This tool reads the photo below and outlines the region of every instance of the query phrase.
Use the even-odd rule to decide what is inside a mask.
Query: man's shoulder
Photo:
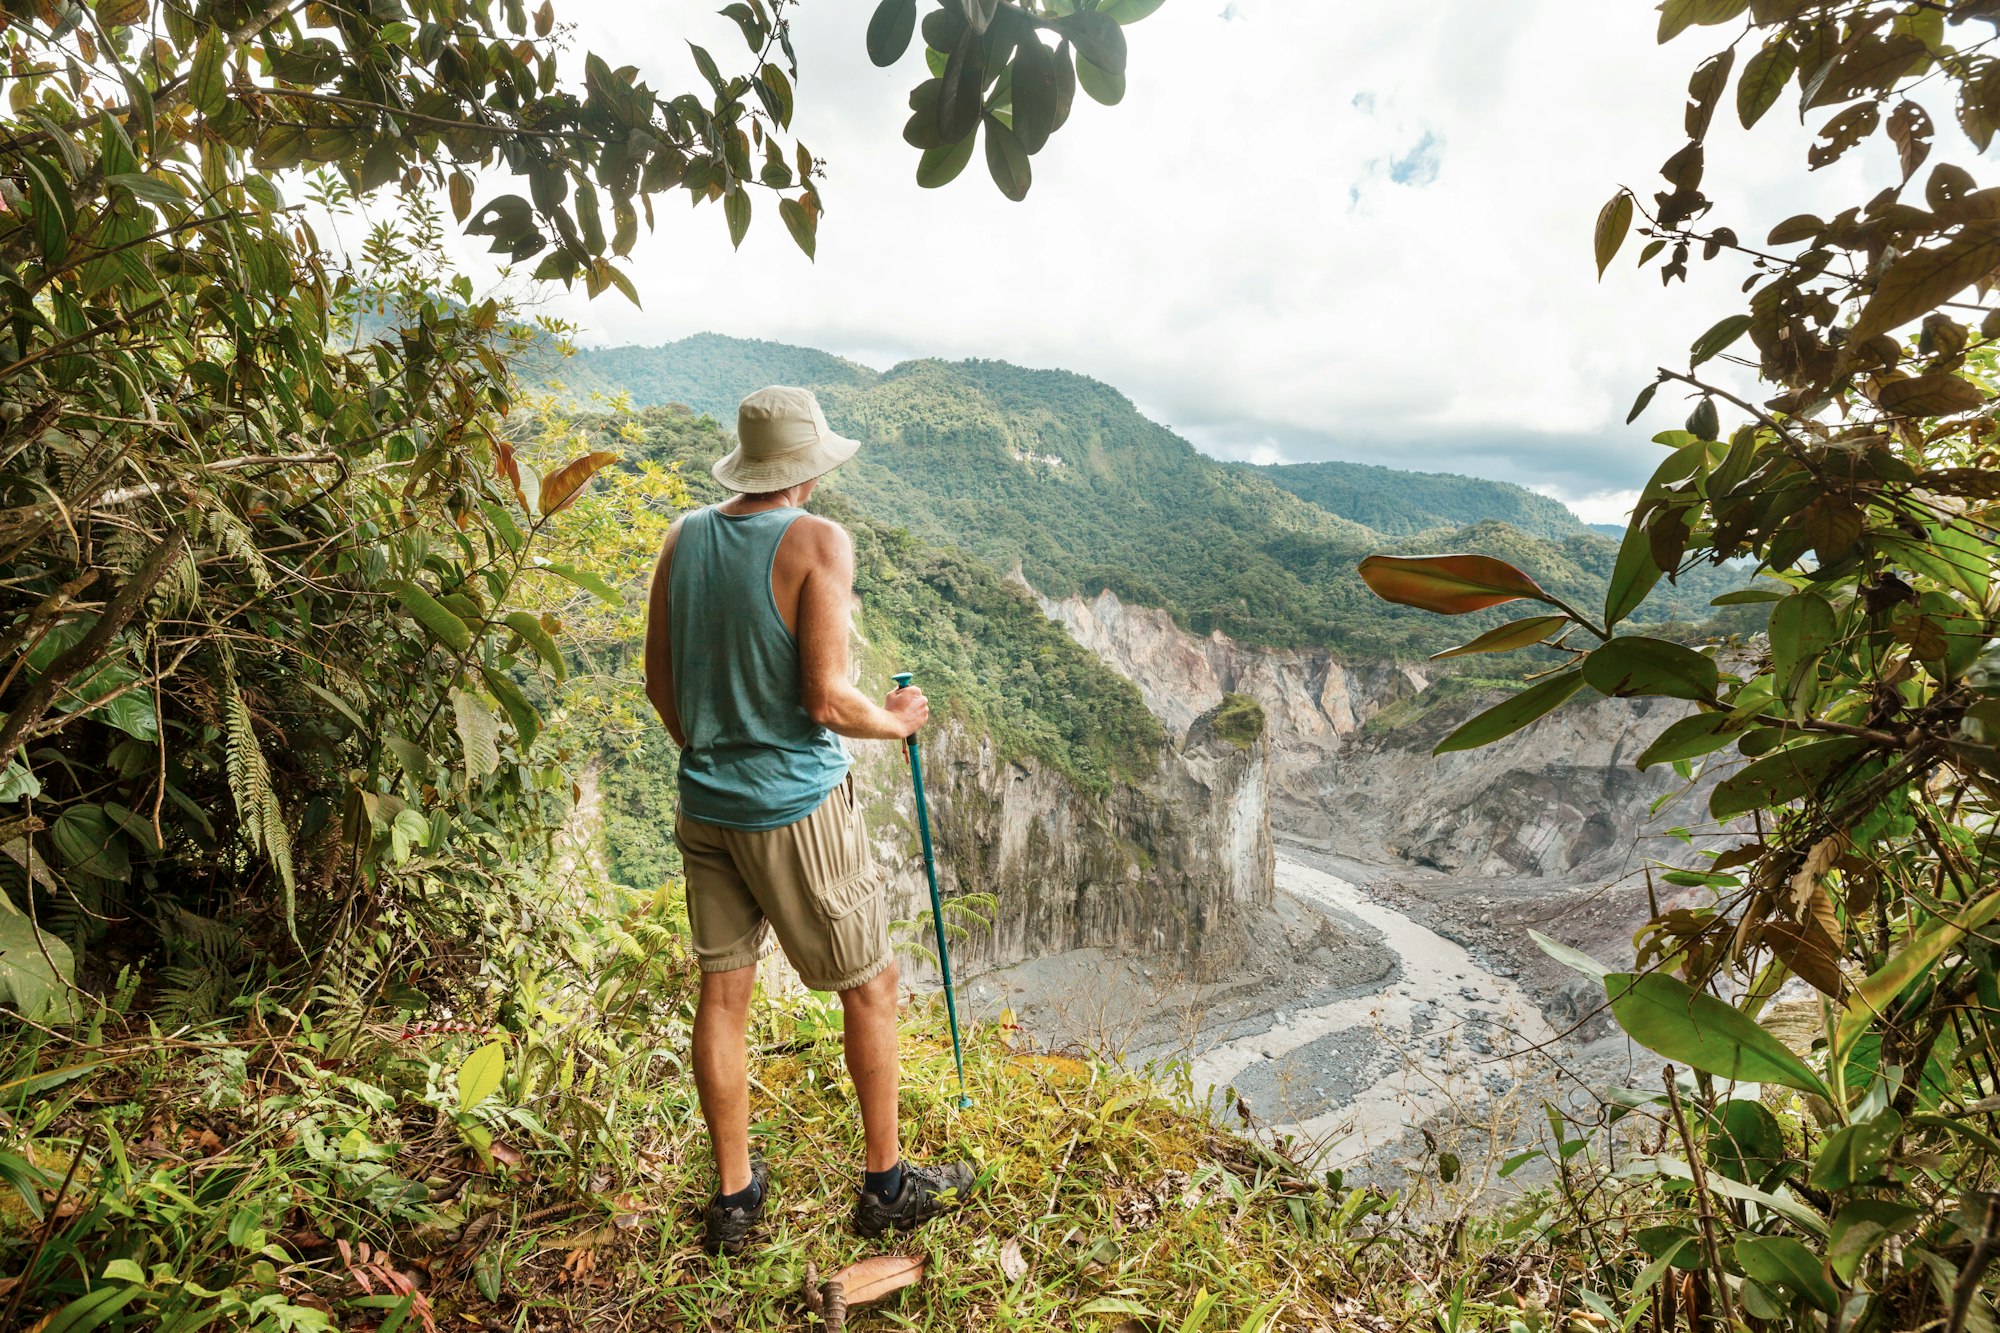
[[[801,553],[817,559],[838,558],[852,552],[851,538],[843,526],[833,520],[807,512],[795,520],[786,536],[797,539]]]

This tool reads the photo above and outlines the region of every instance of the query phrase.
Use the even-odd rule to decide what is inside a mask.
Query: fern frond
[[[219,506],[209,512],[209,531],[218,548],[232,556],[243,566],[260,593],[268,593],[273,586],[266,559],[256,543],[255,535],[243,521],[226,508]]]
[[[296,893],[291,840],[278,796],[271,783],[269,768],[256,735],[252,716],[238,689],[233,674],[224,669],[225,752],[227,777],[242,826],[254,847],[263,852],[280,875],[287,928],[296,943],[295,897]]]

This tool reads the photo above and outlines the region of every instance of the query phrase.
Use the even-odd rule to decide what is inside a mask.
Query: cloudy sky
[[[1589,236],[1597,210],[1621,182],[1652,194],[1658,163],[1677,147],[1687,73],[1725,38],[1711,28],[1656,48],[1654,10],[1640,0],[1441,0],[1366,6],[1311,0],[1174,0],[1130,30],[1129,95],[1116,109],[1086,101],[1034,163],[1035,187],[1022,205],[999,196],[977,157],[953,186],[929,192],[914,184],[915,153],[900,140],[908,89],[923,77],[919,47],[889,72],[868,64],[861,37],[874,0],[808,0],[793,27],[802,66],[796,131],[829,165],[816,264],[796,252],[771,207],[762,208],[740,253],[730,252],[719,209],[667,207],[631,263],[644,304],[553,294],[550,309],[585,326],[587,343],[659,343],[702,330],[815,345],[881,368],[912,356],[991,357],[1097,375],[1214,455],[1263,461],[1341,458],[1510,479],[1566,500],[1591,520],[1617,520],[1660,454],[1649,435],[1680,423],[1688,405],[1667,392],[1636,427],[1621,424],[1633,396],[1660,363],[1684,366],[1688,343],[1733,306],[1743,271],[1720,264],[1669,290],[1631,265],[1636,239],[1601,285],[1594,275]],[[1855,192],[1856,160],[1801,182],[1804,134],[1786,103],[1746,137],[1725,103],[1710,141],[1708,191],[1747,238],[1782,217]],[[639,66],[657,88],[689,86],[688,37],[736,59],[742,39],[709,3],[569,0],[578,45]]]

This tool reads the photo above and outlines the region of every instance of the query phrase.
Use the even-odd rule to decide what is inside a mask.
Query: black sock
[[[893,1200],[899,1193],[903,1176],[903,1165],[899,1162],[885,1171],[864,1171],[863,1190],[885,1200]]]
[[[762,1189],[753,1175],[750,1184],[733,1194],[719,1195],[717,1203],[725,1209],[752,1209],[762,1200]]]

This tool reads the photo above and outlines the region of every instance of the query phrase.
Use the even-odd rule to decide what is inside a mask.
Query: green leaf
[[[1808,1301],[1823,1312],[1832,1313],[1839,1305],[1839,1294],[1825,1276],[1818,1259],[1797,1240],[1784,1236],[1747,1235],[1737,1239],[1733,1248],[1738,1264],[1749,1277],[1768,1285],[1781,1287]]]
[[[1828,777],[1864,752],[1868,742],[1859,738],[1833,737],[1799,744],[1758,759],[1718,785],[1711,795],[1710,808],[1713,817],[1726,820],[1756,810],[1779,806],[1801,798],[1813,791]]]
[[[70,235],[75,227],[75,217],[68,183],[55,163],[33,154],[22,154],[19,167],[27,180],[27,194],[36,241],[49,265],[59,265],[68,253]]]
[[[917,183],[924,188],[939,188],[957,177],[969,161],[973,151],[975,135],[968,133],[963,139],[945,146],[926,150],[921,156],[916,175]]]
[[[135,1298],[145,1292],[145,1287],[132,1285],[109,1285],[99,1287],[68,1303],[37,1325],[37,1333],[87,1333],[101,1327]]]
[[[882,0],[869,21],[866,33],[866,47],[871,60],[877,67],[887,67],[896,63],[906,51],[914,33],[916,21],[916,0]]]
[[[1622,539],[1607,592],[1605,607],[1606,629],[1612,628],[1636,610],[1657,583],[1663,572],[1653,559],[1649,534],[1646,525],[1634,523],[1629,525]]]
[[[1837,1130],[1823,1141],[1809,1173],[1809,1183],[1817,1188],[1840,1192],[1877,1181],[1884,1163],[1904,1129],[1903,1117],[1891,1108]]]
[[[752,215],[752,205],[748,192],[739,185],[729,190],[723,198],[724,211],[732,246],[739,248],[750,226]]]
[[[1719,671],[1713,658],[1669,641],[1641,636],[1620,636],[1594,650],[1583,663],[1583,676],[1591,686],[1609,697],[1660,696],[1697,701],[1714,701],[1719,683]]]
[[[1482,653],[1509,651],[1541,642],[1562,627],[1571,623],[1566,614],[1529,617],[1509,622],[1485,632],[1465,644],[1433,654],[1432,660]]]
[[[541,722],[540,714],[528,700],[517,684],[503,672],[491,668],[481,667],[482,678],[509,717],[523,750],[531,746],[539,733]]]
[[[1781,32],[1752,56],[1745,66],[1737,87],[1737,110],[1743,128],[1751,128],[1779,98],[1797,70],[1797,53]]]
[[[1716,607],[1769,603],[1783,600],[1787,594],[1773,589],[1764,588],[1740,589],[1713,597],[1709,604]]]
[[[504,1043],[496,1040],[472,1052],[461,1065],[458,1076],[460,1110],[468,1111],[483,1102],[500,1088],[505,1075],[507,1063]]]
[[[1750,327],[1751,317],[1743,313],[1726,317],[1718,322],[1695,341],[1691,348],[1690,363],[1691,368],[1711,359],[1736,341]]]
[[[1057,21],[1057,28],[1074,43],[1079,58],[1095,66],[1104,76],[1116,79],[1122,92],[1127,59],[1126,38],[1119,23],[1102,12],[1082,11]]]
[[[1750,0],[1663,0],[1657,35],[1657,42],[1665,43],[1690,26],[1703,25],[1716,25],[1727,22],[1749,8]]]
[[[625,604],[622,595],[599,575],[592,571],[578,568],[567,563],[547,562],[535,567],[557,576],[586,591],[591,592],[611,607],[621,607]]]
[[[1433,755],[1481,747],[1521,729],[1557,708],[1579,690],[1584,683],[1582,673],[1573,669],[1544,680],[1470,719],[1434,747]]]
[[[450,697],[468,781],[474,781],[494,771],[499,765],[497,718],[482,698],[468,691],[451,689]]]
[[[198,44],[190,70],[188,89],[189,102],[201,113],[212,116],[222,111],[226,103],[227,87],[223,70],[225,40],[219,29],[212,24]]]
[[[1807,591],[1786,597],[1772,608],[1767,626],[1778,693],[1787,700],[1797,694],[1801,676],[1812,669],[1834,640],[1837,630],[1835,614],[1831,604],[1819,593]]]
[[[1935,920],[1907,940],[1882,966],[1856,986],[1849,1003],[1835,1026],[1831,1047],[1836,1058],[1842,1058],[1875,1020],[1919,977],[1927,975],[1939,961],[1962,944],[1966,937],[1991,921],[2000,910],[2000,892],[1989,891],[1953,918]]]
[[[39,1022],[75,1022],[79,1016],[77,999],[72,989],[75,967],[72,950],[56,935],[40,930],[27,916],[0,912],[0,1001],[11,1005],[22,1017]]]
[[[1884,1200],[1862,1199],[1846,1203],[1832,1220],[1827,1248],[1827,1264],[1842,1283],[1852,1283],[1863,1261],[1884,1241],[1915,1225],[1924,1215],[1923,1210],[1915,1205]]]
[[[389,585],[407,612],[454,653],[463,654],[471,651],[472,633],[466,623],[420,586],[410,580],[398,580]]]
[[[1122,101],[1126,88],[1126,82],[1124,73],[1112,74],[1079,52],[1075,65],[1077,81],[1090,98],[1102,105],[1113,106]]]
[[[995,117],[989,116],[985,122],[986,156],[990,172],[997,186],[1008,199],[1018,202],[1024,199],[1030,187],[1032,178],[1028,156],[1016,136]]]
[[[1621,190],[1601,209],[1596,221],[1593,240],[1598,273],[1600,279],[1621,246],[1629,230],[1634,212],[1634,204],[1629,192]]]
[[[1600,982],[1608,975],[1610,969],[1579,949],[1560,942],[1531,928],[1528,932],[1532,941],[1552,959],[1587,977]]]
[[[1643,387],[1636,397],[1625,419],[1625,424],[1630,425],[1643,413],[1653,400],[1661,383],[1657,380]]]
[[[1665,1058],[1721,1078],[1742,1082],[1777,1083],[1832,1099],[1832,1095],[1817,1074],[1770,1033],[1734,1007],[1667,974],[1658,972],[1635,977],[1626,973],[1607,974],[1604,985],[1617,1024],[1639,1044]]]
[[[1740,727],[1728,712],[1718,713],[1698,713],[1679,720],[1667,727],[1638,757],[1635,766],[1642,770],[1656,764],[1700,757],[1731,745],[1740,733]]]
[[[504,623],[529,645],[558,681],[566,679],[567,663],[553,637],[542,624],[539,618],[528,612],[516,611],[505,616]]]
[[[816,257],[816,238],[817,214],[795,199],[783,198],[779,205],[780,218],[800,250],[811,260]]]

